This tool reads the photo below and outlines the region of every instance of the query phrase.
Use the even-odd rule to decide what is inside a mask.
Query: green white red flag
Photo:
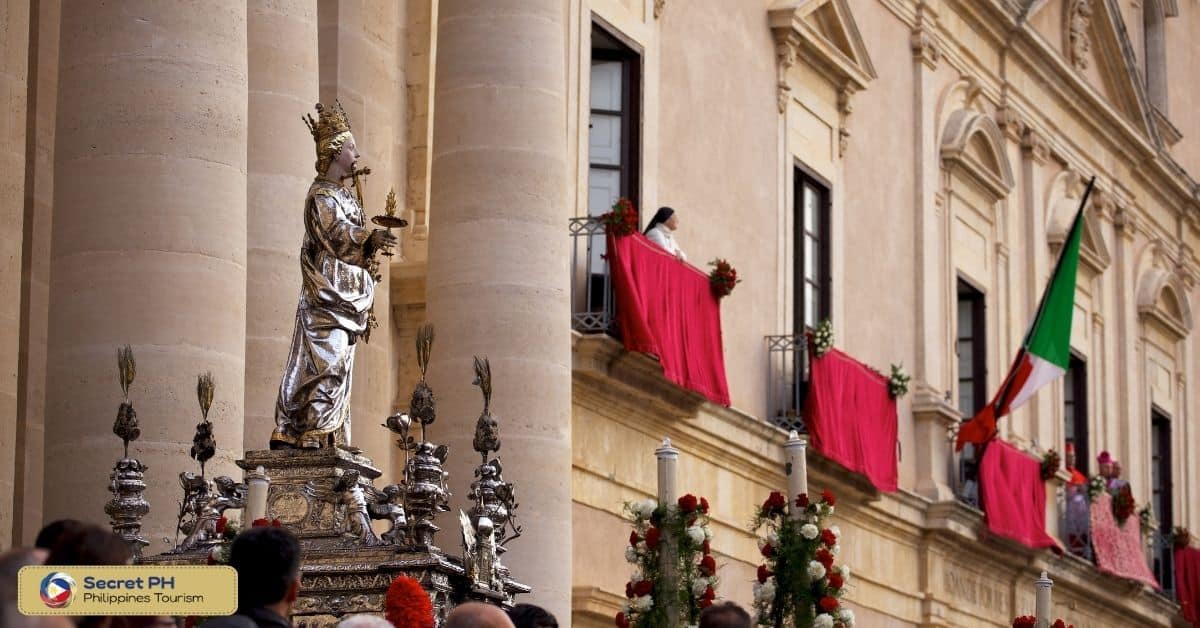
[[[956,443],[956,451],[966,443],[983,444],[996,436],[996,421],[1022,405],[1038,390],[1063,376],[1069,364],[1071,331],[1084,209],[1094,183],[1094,176],[1086,189],[1049,283],[1042,297],[1038,310],[1012,365],[995,398],[969,421],[960,426]]]

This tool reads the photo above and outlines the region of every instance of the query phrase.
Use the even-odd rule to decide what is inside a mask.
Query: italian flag
[[[1049,283],[1043,295],[1034,319],[996,397],[974,417],[959,428],[955,450],[961,449],[965,443],[983,444],[996,436],[996,420],[1008,414],[1026,402],[1038,390],[1063,376],[1069,364],[1071,331],[1084,209],[1094,183],[1094,176],[1086,189]]]

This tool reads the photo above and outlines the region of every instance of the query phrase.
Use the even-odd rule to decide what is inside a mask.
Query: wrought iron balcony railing
[[[595,217],[581,217],[569,219],[569,230],[572,244],[571,265],[571,275],[572,329],[581,333],[613,333],[615,321],[614,316],[615,309],[609,264],[606,255],[606,226]]]
[[[795,430],[801,433],[806,432],[803,413],[808,387],[809,374],[808,369],[808,347],[805,335],[801,334],[766,336],[768,348],[768,421],[786,430]]]
[[[1161,593],[1170,600],[1176,599],[1174,576],[1174,539],[1168,526],[1162,529],[1156,530],[1150,535],[1150,565],[1155,577],[1158,581],[1162,588]]]

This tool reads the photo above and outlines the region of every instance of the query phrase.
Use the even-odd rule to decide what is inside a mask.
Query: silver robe
[[[305,234],[301,257],[302,291],[297,308],[293,338],[278,397],[276,412],[276,428],[271,438],[271,448],[290,447],[314,448],[349,443],[351,414],[350,407],[353,362],[357,340],[366,331],[376,283],[367,268],[373,253],[368,241],[372,230],[364,227],[364,213],[351,192],[338,183],[319,177],[311,186],[306,200],[304,216]]]

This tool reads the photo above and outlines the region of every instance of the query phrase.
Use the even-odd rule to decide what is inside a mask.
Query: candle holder
[[[118,350],[119,381],[123,392],[123,400],[118,409],[112,432],[123,440],[123,457],[116,462],[110,477],[109,491],[114,495],[105,505],[105,512],[109,515],[112,531],[129,544],[135,561],[141,558],[143,548],[149,544],[140,534],[143,519],[150,509],[150,503],[144,498],[146,466],[136,459],[129,457],[129,443],[138,439],[141,433],[136,414],[127,394],[136,374],[136,364],[130,347],[126,345]]]

